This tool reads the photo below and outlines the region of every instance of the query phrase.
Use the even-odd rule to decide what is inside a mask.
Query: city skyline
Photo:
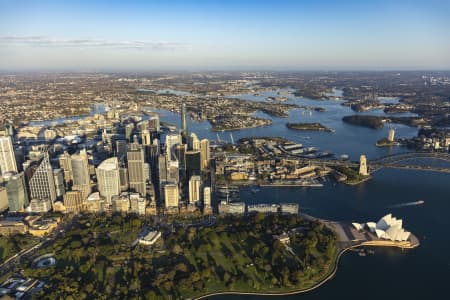
[[[446,36],[446,30],[450,25],[447,15],[450,10],[450,5],[444,1],[372,1],[368,3],[357,1],[302,1],[248,1],[244,3],[236,1],[217,2],[195,1],[173,1],[169,3],[137,1],[126,2],[110,1],[77,2],[33,1],[14,2],[0,1],[0,71],[126,71],[267,70],[333,70],[450,69],[450,41]]]

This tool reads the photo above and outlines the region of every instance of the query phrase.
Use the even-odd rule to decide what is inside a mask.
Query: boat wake
[[[424,204],[424,201],[423,200],[419,200],[419,201],[410,202],[398,204],[390,206],[388,207],[391,208],[396,208],[412,206],[416,206]]]

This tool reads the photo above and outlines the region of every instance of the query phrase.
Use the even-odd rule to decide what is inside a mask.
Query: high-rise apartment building
[[[144,151],[142,145],[135,143],[131,143],[133,144],[128,145],[127,154],[128,165],[129,187],[130,191],[139,193],[141,196],[146,197],[146,181],[145,168],[144,164],[145,162],[145,158]]]
[[[2,137],[0,137],[0,175],[2,175],[6,173],[11,172],[17,173],[18,171],[15,156],[11,138],[12,137],[6,136]]]
[[[119,168],[118,161],[116,157],[112,157],[105,160],[96,168],[96,172],[98,187],[101,196],[105,197],[108,203],[110,203],[113,196],[120,194],[120,173]]]

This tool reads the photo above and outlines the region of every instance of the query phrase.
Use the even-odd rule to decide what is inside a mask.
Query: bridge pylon
[[[360,158],[359,174],[364,176],[368,176],[369,174],[368,172],[367,159],[365,155],[361,155]]]

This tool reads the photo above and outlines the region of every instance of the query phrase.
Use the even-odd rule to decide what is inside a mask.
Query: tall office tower
[[[56,192],[52,168],[49,159],[47,151],[37,167],[33,166],[34,171],[31,175],[29,182],[30,193],[31,199],[44,200],[48,199],[52,204],[56,198]]]
[[[98,185],[98,189],[101,196],[105,197],[108,203],[111,203],[111,198],[114,196],[119,195],[120,191],[120,173],[119,168],[118,161],[116,157],[112,157],[105,160],[96,168],[96,173]]]
[[[13,172],[17,173],[18,171],[12,143],[11,138],[12,137],[6,136],[4,137],[0,137],[0,175],[2,175],[9,172]]]
[[[203,192],[203,203],[205,207],[211,207],[211,187],[207,186],[208,187],[204,187]]]
[[[2,186],[0,186],[0,212],[6,211],[5,210],[9,208],[8,200],[7,191],[6,187]]]
[[[149,127],[149,130],[152,132],[160,132],[160,122],[159,115],[155,113],[152,113],[149,117],[148,123]]]
[[[360,157],[360,161],[359,174],[365,176],[369,175],[368,173],[367,160],[365,155],[361,155]]]
[[[64,178],[64,173],[62,169],[55,169],[53,170],[53,174],[55,185],[55,189],[57,198],[63,197],[65,193]]]
[[[91,192],[90,178],[89,171],[88,158],[86,150],[82,149],[79,154],[75,154],[71,156],[72,181],[73,183],[72,190],[78,190],[82,192],[82,199],[86,199]]]
[[[186,105],[187,104],[183,103],[181,109],[181,132],[182,142],[183,144],[187,144],[188,134],[187,115],[187,112]]]
[[[394,142],[395,134],[395,129],[391,128],[389,131],[388,136],[388,141],[390,142]]]
[[[82,193],[81,191],[68,191],[64,196],[64,205],[66,209],[66,212],[70,212],[77,213],[85,209],[85,202],[83,198]]]
[[[158,169],[159,181],[160,184],[165,181],[167,181],[167,163],[166,156],[165,156],[161,154],[159,157]]]
[[[125,125],[125,136],[127,141],[130,142],[132,141],[132,137],[134,129],[134,125],[133,123],[129,123]]]
[[[189,150],[193,150],[196,151],[200,150],[200,141],[198,137],[195,133],[191,133],[189,139]]]
[[[184,144],[179,144],[175,146],[174,153],[175,159],[178,160],[179,164],[179,169],[181,170],[185,170],[186,158],[186,154],[185,156],[186,150],[186,145]]]
[[[167,172],[167,180],[169,181],[173,181],[177,183],[180,181],[179,174],[180,176],[179,166],[179,162],[177,161],[170,161],[169,163],[168,161]]]
[[[146,129],[141,131],[141,135],[142,145],[150,145],[151,143],[151,135],[149,130]]]
[[[138,128],[140,132],[147,130],[148,132],[149,128],[149,125],[147,120],[142,120],[144,121],[140,121],[137,125]]]
[[[151,179],[153,183],[156,179],[157,177],[159,150],[159,148],[157,144],[151,144],[144,147],[146,159],[146,162],[149,163],[150,167]]]
[[[169,208],[178,207],[179,203],[179,192],[178,185],[173,183],[168,183],[163,186],[164,191],[164,198],[165,208]]]
[[[115,149],[116,157],[117,157],[119,161],[124,161],[126,157],[127,143],[127,141],[122,139],[119,139],[115,141]]]
[[[197,175],[201,175],[201,164],[200,151],[187,151],[186,154],[186,174],[188,179],[192,176]]]
[[[173,154],[173,152],[175,145],[180,144],[182,144],[181,137],[179,134],[170,134],[166,136],[166,142],[165,140],[166,148],[166,153],[167,159],[168,161],[175,160],[175,158]]]
[[[142,146],[136,143],[128,144],[127,155],[128,165],[129,185],[130,191],[139,193],[142,196],[146,197],[146,180],[145,171],[144,167],[145,159],[144,151]]]
[[[22,211],[25,207],[29,205],[29,201],[28,194],[25,181],[25,177],[23,172],[13,175],[9,177],[6,184],[6,188],[8,196],[9,211],[12,212]]]
[[[200,176],[192,176],[189,181],[189,204],[192,204],[196,202],[200,201],[201,193],[200,195],[201,187],[201,180]]]
[[[210,144],[208,139],[202,139],[200,142],[200,152],[201,166],[201,170],[203,170],[209,167],[210,157]]]
[[[119,168],[119,177],[120,187],[120,191],[126,191],[129,189],[128,178],[128,172],[127,168],[122,167],[124,168]]]
[[[70,156],[65,150],[64,153],[60,155],[59,156],[59,164],[62,169],[64,173],[64,180],[66,184],[66,187],[69,188],[71,184],[72,178],[72,170],[71,165]]]

